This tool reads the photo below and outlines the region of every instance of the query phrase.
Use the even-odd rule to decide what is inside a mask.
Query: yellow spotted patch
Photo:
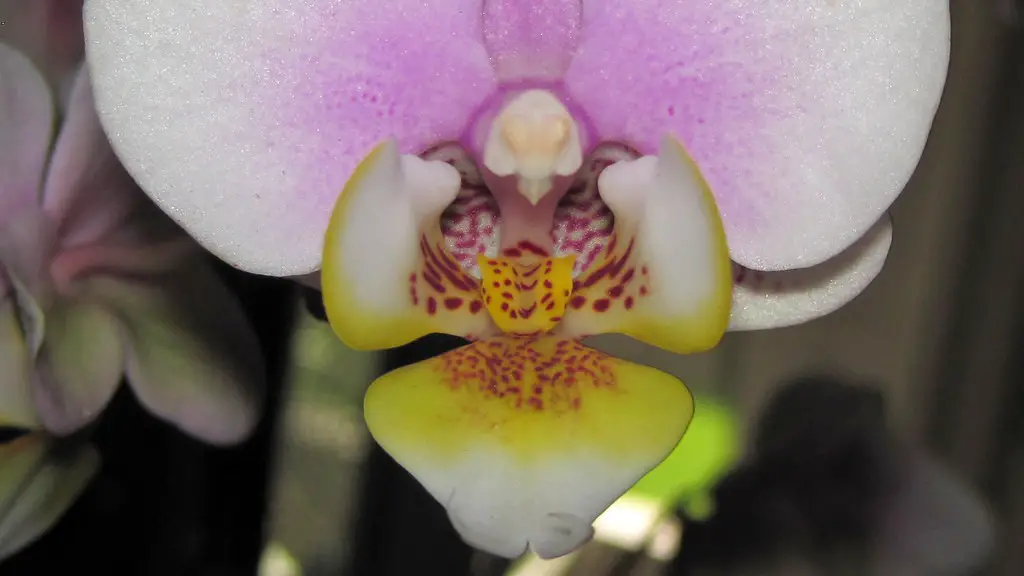
[[[484,303],[496,325],[504,333],[522,335],[544,333],[554,328],[563,316],[573,288],[572,272],[576,256],[568,256],[553,258],[489,258],[479,255],[478,262],[481,273],[481,289]]]
[[[572,340],[544,334],[535,337],[502,335],[478,341],[440,356],[389,372],[371,385],[366,395],[363,411],[370,431],[383,448],[405,466],[436,466],[496,450],[521,462],[563,462],[582,453],[603,455],[625,465],[640,459],[655,465],[677,445],[693,414],[692,396],[678,379],[659,370],[621,360]]]

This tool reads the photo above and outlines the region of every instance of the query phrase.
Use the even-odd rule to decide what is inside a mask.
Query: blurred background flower
[[[237,442],[249,434],[259,414],[263,384],[258,347],[241,309],[203,261],[201,251],[136,189],[113,156],[95,116],[87,72],[78,73],[63,122],[52,145],[55,105],[48,88],[25,57],[0,44],[0,80],[5,97],[0,144],[3,154],[0,243],[5,310],[17,320],[20,331],[12,330],[0,345],[10,353],[11,374],[23,374],[26,381],[9,383],[29,387],[39,417],[49,430],[65,436],[92,422],[113,395],[123,373],[146,408],[205,440],[221,443]]]
[[[88,434],[75,434],[94,424],[124,378],[144,407],[193,436],[215,444],[236,444],[250,435],[260,416],[266,374],[257,339],[239,303],[215,274],[204,252],[145,197],[117,162],[96,117],[88,75],[82,65],[81,2],[5,2],[0,5],[0,361],[0,423],[15,437],[0,448],[0,512],[0,552],[8,556],[43,532],[71,505],[98,467],[98,454],[85,444]],[[54,93],[63,85],[69,89],[63,97]]]

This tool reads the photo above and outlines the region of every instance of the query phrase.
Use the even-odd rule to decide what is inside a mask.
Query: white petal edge
[[[892,225],[890,217],[886,215],[851,247],[828,261],[808,268],[777,272],[759,272],[735,266],[732,312],[729,331],[756,330],[785,327],[804,323],[834,312],[851,301],[870,285],[881,271],[887,258],[892,240]]]
[[[431,494],[445,505],[452,524],[467,543],[484,551],[507,558],[516,558],[529,549],[545,560],[562,556],[578,548],[593,537],[592,524],[616,499],[639,479],[647,470],[587,454],[566,455],[558,461],[526,469],[506,454],[481,448],[465,454],[458,464],[450,467],[423,463],[416,467],[416,477]],[[508,498],[509,494],[534,494],[534,499]],[[466,478],[464,484],[452,479]]]

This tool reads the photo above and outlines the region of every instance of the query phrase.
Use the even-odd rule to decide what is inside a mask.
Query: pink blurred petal
[[[0,426],[11,426],[29,428],[36,427],[38,423],[35,407],[32,402],[29,377],[30,359],[30,351],[20,324],[18,307],[13,293],[4,294],[0,288]],[[3,282],[4,273],[0,268],[0,282]]]
[[[59,442],[43,432],[34,432],[0,446],[0,562],[21,550],[52,528],[78,498],[98,470],[100,459],[96,450],[87,444]]]
[[[96,241],[108,234],[127,219],[145,199],[117,160],[101,127],[96,113],[87,71],[83,66],[76,75],[69,98],[67,112],[56,141],[48,174],[45,183],[42,203],[47,215],[57,228],[62,249]]]
[[[226,0],[199,4],[170,0],[96,0],[86,5],[87,50],[100,116],[120,158],[145,191],[204,246],[229,263],[249,271],[275,275],[301,275],[318,269],[324,233],[335,200],[357,163],[380,141],[396,136],[403,152],[418,152],[439,141],[459,138],[472,112],[496,86],[482,39],[482,0],[350,0],[342,3],[335,0]]]
[[[0,266],[6,270],[8,286],[21,290],[39,301],[41,306],[45,306],[53,293],[49,273],[49,260],[53,252],[56,241],[49,223],[42,211],[36,205],[25,206],[0,226]]]
[[[531,2],[520,0],[485,0],[483,8],[484,39],[498,77],[503,81],[513,81],[527,77],[531,79],[558,80],[568,68],[577,45],[582,9],[581,0],[550,0]]]
[[[29,209],[34,209],[38,202],[43,174],[47,160],[54,127],[54,105],[51,94],[43,78],[28,59],[20,53],[0,44],[0,234],[4,233],[11,219]]]
[[[45,338],[34,362],[32,392],[39,415],[48,430],[59,435],[71,434],[95,420],[109,402],[121,379],[124,363],[124,350],[118,324],[109,312],[94,304],[59,300],[46,309]]]
[[[259,345],[245,315],[233,297],[203,260],[192,260],[183,273],[165,274],[134,282],[98,277],[91,283],[93,291],[118,316],[127,344],[127,378],[140,402],[153,414],[176,425],[186,433],[215,444],[231,444],[242,441],[251,433],[261,414],[264,389],[264,366]]]
[[[900,464],[900,484],[883,512],[872,573],[887,576],[901,576],[907,574],[974,574],[991,556],[996,540],[994,516],[991,508],[973,487],[953,473],[947,466],[922,453],[910,453]]]
[[[0,4],[0,42],[20,50],[34,62],[53,85],[59,87],[63,85],[63,81],[84,57],[84,41],[82,21],[83,0],[3,0]]]
[[[623,140],[651,154],[665,132],[675,133],[687,145],[715,193],[723,215],[733,259],[747,267],[768,271],[819,264],[852,244],[875,223],[905,185],[919,158],[944,84],[949,53],[949,12],[947,0],[861,0],[807,3],[788,0],[583,0],[583,32],[579,52],[566,76],[566,89],[588,113],[601,138]]]

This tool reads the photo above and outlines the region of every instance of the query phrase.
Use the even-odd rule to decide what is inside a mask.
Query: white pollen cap
[[[568,110],[557,97],[548,91],[539,89],[523,92],[510,101],[496,117],[490,129],[484,149],[484,165],[497,176],[517,175],[519,179],[517,189],[534,205],[552,189],[552,177],[573,175],[581,167],[583,153],[577,125]]]

